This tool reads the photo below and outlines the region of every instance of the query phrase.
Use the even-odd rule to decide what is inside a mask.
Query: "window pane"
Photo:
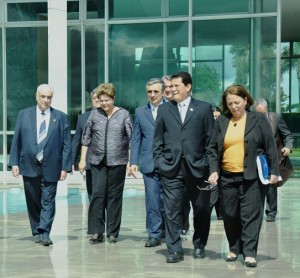
[[[188,70],[188,22],[177,22],[175,23],[168,23],[167,26],[167,65],[166,74],[173,74],[181,70]]]
[[[10,154],[11,144],[12,146],[13,135],[7,135],[7,162],[9,162]],[[8,165],[7,168],[8,171],[12,169],[9,169]]]
[[[193,28],[193,61],[194,93],[198,98],[205,99],[209,99],[213,104],[218,105],[221,101],[220,96],[224,89],[231,84],[241,84],[248,88],[252,94],[253,98],[264,97],[275,107],[276,71],[276,31],[276,18],[256,19],[236,19],[226,20],[204,21],[195,22]],[[251,25],[256,26],[252,41],[250,39],[251,29]]]
[[[114,25],[110,26],[110,69],[109,73],[110,81],[115,84],[117,92],[116,101],[134,113],[134,109],[138,106],[147,103],[147,97],[145,91],[145,85],[148,79],[155,77],[161,77],[163,74],[163,23],[157,23],[155,24],[146,24]]]
[[[289,57],[290,55],[290,44],[289,42],[287,43],[281,43],[281,57]]]
[[[85,30],[85,48],[86,46],[85,55],[85,59],[86,63],[85,65],[86,71],[85,76],[86,82],[86,86],[85,86],[87,94],[86,99],[86,108],[91,107],[91,101],[90,94],[97,85],[104,82],[104,25],[100,24],[96,26],[87,26]]]
[[[249,0],[238,1],[234,0],[226,0],[226,3],[224,3],[224,0],[196,0],[198,1],[193,1],[193,14],[219,14],[234,13],[249,12]]]
[[[249,41],[250,23],[248,19],[241,19],[237,20],[226,20],[204,21],[194,22],[193,31],[193,94],[197,99],[208,100],[215,105],[219,105],[221,101],[221,95],[225,87],[234,83],[244,84],[245,86],[249,86]]]
[[[300,42],[293,42],[293,55],[300,55]]]
[[[122,18],[145,17],[157,17],[161,16],[161,0],[125,0],[127,1],[121,0],[110,0],[109,3],[109,12],[110,18]]]
[[[291,62],[291,66],[292,70],[291,75],[291,92],[293,92],[291,100],[291,104],[292,112],[300,112],[300,84],[299,75],[300,63],[300,59],[292,59]]]
[[[82,81],[82,77],[81,70],[82,72],[81,57],[81,33],[79,25],[74,27],[68,27],[67,31],[68,33],[67,43],[69,47],[68,50],[68,55],[67,59],[68,63],[68,113],[70,121],[71,128],[72,130],[76,129],[77,118],[81,111],[81,95]]]
[[[175,0],[169,0],[169,15],[172,16],[178,16],[183,15],[187,16],[189,12],[189,0],[179,0],[173,1]]]
[[[7,4],[7,15],[8,21],[40,21],[47,20],[48,18],[47,2],[41,2],[39,3],[15,3]]]
[[[256,1],[248,0],[239,1],[233,0],[226,0],[226,3],[222,0],[198,0],[193,2],[193,14],[220,14],[239,13],[252,12],[250,13],[273,12],[277,12],[277,1],[271,0],[254,0]]]
[[[105,6],[104,8],[105,2],[104,0],[101,1],[97,0],[87,0],[87,14],[86,18],[88,19],[103,18],[104,18],[105,10]]]
[[[67,19],[70,20],[75,20],[79,19],[79,2],[77,1],[68,1],[67,4]]]
[[[36,89],[39,84],[48,83],[48,35],[46,27],[41,27],[39,28],[8,28],[6,32],[7,48],[7,62],[6,66],[7,70],[7,126],[9,131],[13,131],[15,126],[16,121],[19,110],[26,107],[36,105],[35,96]]]

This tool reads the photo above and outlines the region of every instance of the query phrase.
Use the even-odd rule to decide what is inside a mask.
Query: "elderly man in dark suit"
[[[36,98],[37,106],[26,108],[20,111],[18,117],[10,153],[10,159],[9,164],[12,168],[12,173],[14,177],[23,176],[25,195],[32,234],[36,236],[35,242],[48,246],[54,244],[49,237],[55,214],[55,199],[58,181],[63,181],[72,169],[71,134],[67,115],[60,111],[50,107],[53,95],[53,90],[51,86],[47,84],[43,84],[37,87]]]
[[[146,216],[146,227],[148,234],[148,240],[145,245],[145,247],[154,247],[160,245],[161,241],[164,223],[163,213],[164,215],[162,192],[162,188],[160,178],[154,166],[152,144],[153,146],[153,141],[154,125],[158,106],[164,102],[163,97],[164,82],[159,78],[151,78],[146,85],[146,89],[149,103],[137,108],[135,112],[134,125],[130,150],[130,174],[132,174],[135,178],[138,170],[138,165],[140,165],[140,170],[143,175],[145,190]]]
[[[91,112],[91,110],[80,115],[78,118],[75,134],[74,134],[72,142],[72,150],[73,158],[72,156],[73,172],[74,170],[74,166],[79,156],[82,144],[81,139],[82,141],[82,135],[88,118]],[[92,194],[92,182],[91,167],[89,163],[88,164],[88,159],[87,157],[86,176],[86,186],[87,190],[88,198],[90,201]],[[95,108],[100,108],[100,103],[99,99],[95,90],[93,90],[91,94],[92,107]]]
[[[163,187],[166,224],[166,242],[169,254],[166,261],[168,263],[176,263],[184,259],[182,244],[180,235],[182,231],[182,203],[185,192],[187,192],[192,204],[194,215],[194,233],[193,238],[194,252],[193,254],[195,258],[205,258],[205,247],[207,243],[210,226],[210,191],[206,190],[206,185],[205,180],[208,176],[208,164],[206,154],[214,122],[211,105],[205,102],[194,99],[190,96],[192,88],[192,79],[189,73],[185,72],[180,72],[172,76],[173,94],[173,100],[158,107],[158,114],[155,126],[153,145],[155,165],[161,177]]]
[[[283,118],[280,113],[270,112],[268,110],[268,105],[266,99],[259,99],[254,102],[254,107],[257,112],[265,113],[271,126],[277,148],[278,159],[280,164],[282,157],[288,156],[292,152],[293,144],[294,139]],[[265,212],[267,217],[266,220],[268,222],[274,222],[276,218],[277,212],[277,187],[272,185],[268,186],[266,184],[266,207]]]

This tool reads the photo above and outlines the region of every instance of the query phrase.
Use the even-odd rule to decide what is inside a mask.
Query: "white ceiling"
[[[282,42],[295,41],[300,41],[300,0],[282,0],[282,30],[281,34],[282,38],[281,40]]]

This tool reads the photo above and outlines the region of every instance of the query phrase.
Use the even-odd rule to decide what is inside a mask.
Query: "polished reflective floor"
[[[75,278],[80,277],[182,277],[210,277],[243,277],[247,276],[256,277],[300,277],[300,179],[292,179],[279,190],[279,213],[275,223],[263,222],[257,258],[258,264],[257,268],[247,268],[240,257],[236,262],[228,263],[224,261],[224,257],[228,250],[228,245],[224,234],[223,221],[217,220],[214,210],[212,215],[210,235],[204,259],[194,259],[192,255],[193,250],[191,233],[183,238],[183,244],[185,256],[182,262],[175,264],[167,264],[164,259],[167,253],[165,243],[155,248],[144,248],[147,237],[145,226],[144,192],[142,185],[132,185],[127,181],[124,196],[122,226],[120,236],[116,244],[109,244],[107,241],[96,245],[90,245],[88,241],[87,228],[87,213],[88,203],[85,190],[81,187],[68,185],[67,197],[58,196],[56,205],[57,209],[51,237],[55,245],[49,247],[45,247],[35,243],[30,231],[22,186],[16,188],[12,185],[4,189],[0,184],[0,277],[16,277],[20,278],[47,277]]]

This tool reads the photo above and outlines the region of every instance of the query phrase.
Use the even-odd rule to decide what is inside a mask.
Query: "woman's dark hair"
[[[250,110],[251,105],[253,105],[254,101],[247,89],[241,85],[232,85],[228,87],[227,87],[222,96],[222,112],[229,112],[229,108],[227,107],[227,103],[226,99],[228,95],[228,94],[235,95],[236,95],[244,99],[244,100],[247,99],[247,103],[245,108],[247,111],[251,111]]]

